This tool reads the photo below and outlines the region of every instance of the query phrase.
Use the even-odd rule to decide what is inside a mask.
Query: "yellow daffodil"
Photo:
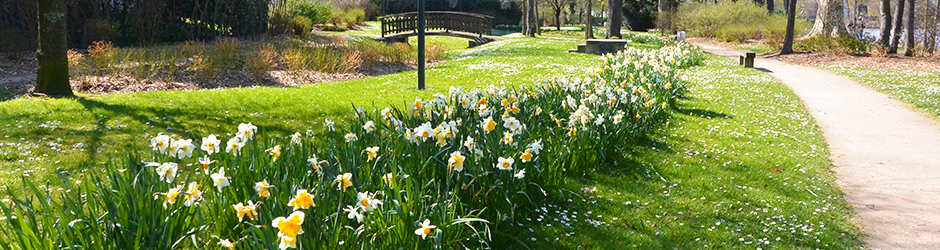
[[[257,192],[259,197],[267,198],[268,197],[270,193],[269,189],[275,187],[271,185],[270,185],[265,181],[267,180],[263,180],[260,182],[256,182],[254,188],[256,192]]]
[[[182,186],[176,186],[178,187],[170,188],[167,192],[163,193],[155,193],[153,198],[157,199],[161,197],[165,197],[165,201],[163,205],[164,209],[165,208],[169,205],[175,204],[176,200],[179,195],[182,188]]]
[[[257,211],[256,204],[249,200],[247,206],[240,202],[237,204],[233,205],[233,207],[236,211],[236,215],[238,218],[240,223],[242,221],[244,216],[249,216],[247,217],[253,220],[257,219],[258,214]]]
[[[379,149],[379,147],[367,147],[365,150],[368,156],[367,162],[375,160],[377,157],[377,153]]]
[[[463,165],[465,160],[465,156],[462,156],[460,151],[456,151],[452,153],[451,152],[448,162],[448,167],[450,173],[450,171],[454,171],[461,172],[463,169]]]
[[[278,236],[280,239],[279,249],[293,248],[296,247],[296,240],[297,235],[304,233],[304,232],[301,226],[304,220],[305,214],[301,211],[295,211],[287,217],[277,217],[272,222],[272,226],[279,229]]]
[[[570,128],[568,132],[568,136],[572,137],[576,135],[577,133],[577,128]]]
[[[342,189],[344,190],[349,187],[352,186],[352,174],[350,173],[343,173],[345,174],[337,175],[333,182],[334,185],[335,183],[338,187],[338,189]]]
[[[299,189],[296,194],[294,198],[289,201],[288,205],[293,207],[294,210],[302,209],[306,209],[310,207],[315,205],[311,195],[307,191],[306,189]]]
[[[508,145],[512,145],[514,144],[513,133],[509,131],[507,131],[504,133],[504,137],[499,141]]]
[[[420,227],[414,231],[415,234],[421,236],[423,240],[424,239],[432,232],[432,228],[433,230],[437,226],[429,224],[431,223],[429,219],[425,219],[421,224],[420,222]]]
[[[394,174],[390,172],[383,175],[382,180],[390,187],[394,187]]]
[[[276,162],[280,156],[281,154],[281,146],[279,145],[277,145],[273,147],[266,150],[264,151],[266,152],[272,156],[272,162]]]
[[[488,133],[494,130],[497,124],[492,118],[493,117],[489,117],[484,120],[481,125],[484,131]]]
[[[526,149],[522,155],[520,157],[523,163],[530,161],[532,161],[531,160],[533,156],[530,150],[528,149]]]

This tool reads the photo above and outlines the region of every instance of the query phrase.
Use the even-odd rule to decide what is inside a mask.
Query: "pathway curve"
[[[855,219],[860,223],[868,247],[876,249],[940,249],[940,125],[925,114],[912,110],[910,106],[872,89],[861,85],[846,77],[833,74],[817,68],[787,64],[776,60],[757,58],[754,66],[765,71],[785,84],[801,98],[821,129],[829,145],[837,182],[844,192],[847,200],[857,212]],[[738,61],[738,53],[734,50],[706,44],[696,44],[706,51]]]

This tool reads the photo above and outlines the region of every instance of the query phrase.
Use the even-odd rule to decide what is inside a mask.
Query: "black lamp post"
[[[417,17],[418,15],[417,34],[418,41],[417,48],[418,56],[417,60],[418,80],[418,89],[421,90],[425,89],[425,27],[426,23],[425,18],[425,0],[417,0]]]

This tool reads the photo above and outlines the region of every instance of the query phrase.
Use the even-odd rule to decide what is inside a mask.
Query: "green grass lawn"
[[[734,63],[711,55],[704,66],[693,68],[686,77],[689,82],[689,98],[681,101],[668,127],[644,142],[621,149],[625,159],[611,166],[599,166],[588,176],[570,179],[565,190],[551,190],[553,199],[540,208],[542,214],[510,229],[502,227],[496,233],[510,247],[528,247],[534,249],[624,249],[757,249],[856,249],[860,243],[858,230],[849,222],[850,211],[832,180],[827,148],[819,130],[794,94],[762,72],[734,67]],[[268,87],[191,91],[160,91],[129,94],[85,95],[72,99],[21,98],[0,103],[0,184],[9,185],[25,174],[38,179],[51,178],[57,170],[102,170],[99,166],[136,148],[150,149],[148,140],[159,131],[200,138],[213,132],[229,139],[233,125],[250,121],[269,134],[286,136],[295,132],[321,128],[324,118],[341,121],[352,114],[352,104],[376,109],[448,92],[449,85],[476,88],[491,85],[513,86],[529,84],[555,76],[568,75],[577,76],[602,65],[601,57],[567,52],[582,40],[551,37],[547,38],[511,38],[455,53],[451,60],[428,68],[428,91],[416,90],[414,71],[349,81],[288,87]],[[597,188],[593,195],[580,190],[585,188]]]
[[[159,132],[170,132],[199,139],[211,133],[222,134],[230,132],[231,125],[246,122],[257,124],[260,129],[284,135],[320,128],[327,117],[335,121],[352,114],[351,105],[381,108],[391,104],[398,105],[413,101],[416,97],[427,98],[436,93],[447,93],[450,86],[476,88],[491,85],[512,85],[529,84],[554,76],[583,74],[587,69],[599,67],[600,57],[590,55],[567,53],[567,49],[576,47],[578,40],[514,38],[499,41],[469,50],[457,50],[450,61],[427,68],[427,91],[416,90],[416,72],[411,71],[350,81],[286,87],[266,87],[187,91],[159,91],[128,94],[84,95],[71,99],[22,98],[0,103],[0,185],[8,184],[24,174],[40,179],[52,177],[56,171],[95,169],[110,159],[121,155],[116,153],[135,148],[149,148],[149,139]]]
[[[935,119],[940,120],[940,72],[933,71],[911,70],[878,69],[857,67],[837,66],[824,66],[823,68],[833,72],[847,76],[865,85],[895,97],[904,102],[911,104],[916,108],[928,114]]]
[[[857,229],[849,220],[851,209],[843,200],[841,192],[833,183],[826,144],[820,132],[798,98],[785,86],[760,71],[736,68],[733,62],[710,55],[705,66],[693,68],[688,75],[690,98],[681,101],[668,128],[639,146],[623,149],[628,159],[611,166],[598,166],[591,176],[570,181],[568,190],[559,195],[562,199],[542,208],[541,215],[516,228],[516,239],[533,249],[858,249],[861,243]],[[593,195],[582,192],[582,188],[597,188]]]

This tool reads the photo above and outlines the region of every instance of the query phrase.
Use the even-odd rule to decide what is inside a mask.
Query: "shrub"
[[[410,44],[406,43],[394,43],[384,47],[383,52],[384,57],[387,62],[403,64],[413,62],[416,54],[414,48]]]
[[[211,65],[222,71],[230,70],[242,67],[244,64],[245,60],[241,50],[240,42],[235,38],[225,37],[214,40],[212,46],[205,51],[206,58]]]
[[[82,67],[85,59],[82,54],[70,48],[67,52],[67,57],[69,70],[71,76],[78,76],[82,74]]]
[[[439,43],[430,43],[426,48],[426,59],[430,61],[436,60],[440,60],[445,58],[445,50],[443,45]]]
[[[208,83],[219,71],[217,67],[215,67],[208,57],[201,54],[198,54],[192,57],[192,62],[188,68],[189,71],[193,73],[193,78],[199,83]]]
[[[276,67],[277,63],[277,57],[278,55],[273,46],[269,44],[258,45],[256,53],[250,57],[247,63],[246,67],[249,72],[257,79],[261,79],[266,75],[268,71]]]
[[[312,28],[312,21],[308,18],[304,16],[295,16],[291,23],[291,27],[295,35],[299,37],[304,38],[308,37]]]
[[[345,14],[344,21],[345,24],[347,29],[351,28],[360,23],[364,21],[365,17],[365,13],[364,9],[360,8],[354,8],[352,9],[348,9]]]
[[[340,47],[299,47],[285,50],[283,56],[289,65],[289,69],[294,71],[307,70],[314,70],[327,73],[332,73],[345,72],[354,69],[353,65],[347,65],[346,50]]]
[[[363,39],[351,43],[351,48],[355,50],[360,52],[360,58],[362,59],[362,63],[361,67],[367,69],[371,69],[373,65],[383,59],[383,54],[387,45],[385,43],[376,41],[371,39]]]
[[[310,22],[305,27],[312,28],[314,24],[321,24],[329,22],[332,15],[331,5],[327,2],[303,0],[284,0],[272,5],[269,11],[269,33],[276,34],[281,34],[287,32],[288,30],[296,32],[294,25],[296,17],[305,17]]]
[[[774,43],[782,41],[785,34],[786,20],[785,15],[768,15],[766,9],[750,1],[721,1],[717,3],[699,2],[690,1],[682,4],[676,13],[674,23],[678,30],[685,30],[689,36],[713,37],[720,41],[737,42],[753,39],[767,39]],[[810,26],[809,22],[798,18],[795,28],[798,33]]]
[[[858,54],[868,52],[873,46],[847,34],[840,34],[838,37],[832,37],[823,35],[819,35],[807,38],[794,44],[794,48],[800,50],[811,51]]]
[[[94,75],[102,76],[108,74],[117,61],[117,58],[119,54],[119,49],[114,47],[110,41],[97,41],[88,47],[88,54],[90,61],[90,66]]]

